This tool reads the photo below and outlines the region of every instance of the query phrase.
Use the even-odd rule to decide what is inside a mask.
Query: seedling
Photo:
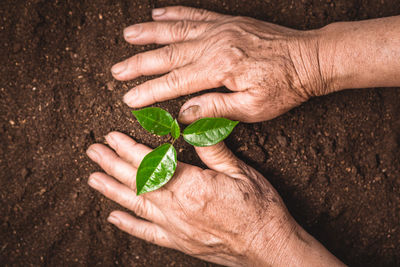
[[[162,187],[171,179],[176,169],[177,163],[177,153],[173,145],[176,140],[181,136],[181,131],[177,120],[172,117],[170,113],[160,108],[154,107],[150,107],[139,110],[131,111],[143,128],[152,133],[161,136],[171,134],[173,139],[172,143],[165,143],[155,149],[144,157],[138,169],[136,179],[137,195],[153,191]],[[203,118],[196,121],[185,128],[182,134],[185,141],[192,145],[202,147],[214,145],[227,138],[234,128],[238,123],[238,121],[233,121],[223,118]]]

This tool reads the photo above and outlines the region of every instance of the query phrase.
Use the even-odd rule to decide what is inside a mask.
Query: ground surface
[[[224,13],[250,16],[299,29],[317,28],[334,21],[365,19],[400,14],[400,2],[396,0],[388,1],[333,0],[271,1],[160,1],[97,1],[89,3],[78,1],[0,1],[0,161],[0,262],[4,265],[79,265],[188,266],[204,266],[208,264],[171,250],[157,247],[131,237],[108,224],[105,219],[110,211],[117,206],[88,187],[86,183],[89,173],[100,168],[89,162],[85,154],[86,149],[92,142],[103,142],[103,136],[111,130],[119,130],[155,148],[162,141],[145,133],[130,114],[130,109],[121,102],[121,97],[129,87],[146,79],[142,78],[130,83],[120,83],[113,80],[109,71],[112,64],[128,56],[155,46],[131,47],[122,40],[121,30],[129,24],[150,20],[150,8],[177,3],[207,8]],[[240,124],[226,143],[236,154],[265,175],[279,191],[295,218],[312,234],[346,263],[355,266],[400,266],[400,89],[369,89],[343,92],[315,99],[272,121],[256,124]],[[180,160],[194,164],[201,164],[190,146],[178,141]],[[175,115],[186,98],[158,104]]]

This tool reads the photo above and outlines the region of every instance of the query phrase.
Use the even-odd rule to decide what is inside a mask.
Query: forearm
[[[290,260],[288,265],[283,263],[282,266],[342,266],[346,266],[332,254],[319,242],[315,238],[310,235],[302,228],[299,225],[294,233],[293,231],[291,242],[292,253],[288,255]]]
[[[400,16],[392,17],[354,22],[341,22],[331,24],[317,31],[319,36],[319,58],[321,74],[326,80],[330,81],[332,90],[335,91],[352,88],[387,87],[393,87],[400,86]]]
[[[269,227],[264,227],[253,240],[249,256],[250,262],[243,265],[256,266],[340,266],[346,266],[332,254],[320,243],[303,229],[290,215],[287,214],[283,217],[287,223],[282,224],[282,221],[277,222],[271,221],[269,223]],[[271,229],[280,229],[280,231],[271,234]],[[266,253],[266,251],[275,251],[274,255]]]

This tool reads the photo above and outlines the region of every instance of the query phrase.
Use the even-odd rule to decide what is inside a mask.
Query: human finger
[[[142,196],[137,196],[133,190],[127,186],[118,182],[111,177],[103,173],[99,172],[94,172],[96,173],[91,174],[89,178],[88,183],[91,187],[97,190],[105,196],[110,199],[116,202],[122,206],[128,209],[133,211],[137,216],[144,218],[148,220],[153,220],[160,216],[158,209],[147,199]]]
[[[153,43],[160,44],[167,44],[181,42],[196,39],[207,30],[210,26],[210,24],[206,22],[193,21],[185,20],[179,20],[177,21],[165,21],[149,22],[132,25],[124,29],[124,37],[126,41],[132,44],[139,45],[149,44]]]
[[[134,168],[138,168],[142,160],[148,153],[152,151],[150,148],[142,144],[138,143],[128,136],[122,133],[118,132],[111,132],[105,137],[107,142],[116,152],[119,156],[131,164]]]
[[[117,132],[110,132],[105,138],[110,146],[114,149],[119,156],[131,164],[133,167],[138,168],[140,164],[143,159],[152,149],[142,144],[136,142],[131,138],[123,133]],[[157,189],[157,191],[146,193],[147,198],[151,199],[152,203],[156,203],[158,200],[162,203],[165,202],[164,197],[169,197],[166,195],[160,195],[163,188]],[[190,165],[186,164],[182,162],[178,162],[174,175],[175,178],[179,177],[186,176],[188,170]],[[166,184],[165,188],[171,189],[172,185],[176,183],[176,180],[180,180],[179,179],[173,179]]]
[[[94,144],[89,147],[87,151],[87,155],[95,162],[108,174],[114,177],[131,188],[136,190],[136,177],[137,169],[133,166],[121,158],[114,152],[110,149],[104,145],[100,144]]]
[[[207,166],[209,168],[218,172],[224,173],[231,176],[240,178],[243,173],[240,167],[242,162],[232,153],[232,151],[227,148],[224,142],[221,142],[215,145],[207,147],[195,147],[195,149],[200,158]]]
[[[151,222],[136,218],[125,212],[121,211],[113,211],[110,215],[107,220],[116,226],[121,230],[126,232],[131,235],[157,245],[170,248],[174,248],[173,244],[170,242],[164,229],[157,225]]]
[[[170,6],[168,7],[158,8],[152,10],[152,16],[154,20],[181,20],[204,21],[212,21],[217,20],[231,16],[221,14],[203,9],[181,6]]]
[[[148,81],[130,90],[124,97],[124,102],[129,106],[137,108],[146,106],[154,103],[176,98],[185,95],[207,89],[215,88],[221,86],[221,83],[209,74],[208,68],[204,67],[200,67],[197,65],[192,64],[182,68],[176,69],[165,75],[159,78]]]
[[[187,101],[181,108],[178,119],[181,123],[188,124],[204,117],[222,117],[245,122],[251,122],[253,118],[250,115],[246,106],[251,106],[250,100],[247,97],[246,93],[242,92],[237,92],[233,93],[209,93],[195,97]]]
[[[183,43],[171,44],[161,48],[137,54],[125,60],[114,65],[114,66],[110,69],[115,79],[124,81],[133,79],[140,76],[146,76],[166,73],[176,68],[184,66],[193,62],[201,55],[200,46],[192,42],[185,42]]]

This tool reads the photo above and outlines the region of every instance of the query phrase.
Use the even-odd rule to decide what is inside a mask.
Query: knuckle
[[[224,83],[224,81],[225,81],[231,77],[231,74],[220,67],[220,70],[214,77],[215,80],[219,83]],[[221,62],[220,66],[221,66],[222,62]]]
[[[204,251],[203,250],[198,248],[198,247],[192,245],[188,245],[186,248],[186,254],[190,255],[194,257],[199,257],[204,255]]]
[[[131,65],[135,71],[136,72],[140,75],[142,75],[143,58],[143,54],[141,52],[133,57],[131,57],[128,61],[128,65]]]
[[[231,172],[230,175],[235,178],[240,180],[239,184],[240,183],[245,184],[249,184],[250,182],[250,178],[255,176],[256,175],[252,169],[251,167],[250,167],[242,161],[236,158],[233,161],[233,167],[230,172]]]
[[[176,89],[180,88],[181,83],[179,74],[176,70],[172,70],[167,76],[166,74],[166,82],[167,88],[168,88],[175,91]]]
[[[181,5],[177,5],[179,6],[175,6],[176,12],[177,13],[181,15],[185,13],[185,12],[189,9]]]
[[[173,23],[173,24],[171,27],[171,32],[172,40],[177,41],[183,40],[184,38],[185,40],[188,35],[189,29],[189,21],[185,20],[181,20]]]
[[[150,86],[146,89],[150,92],[149,94],[151,98],[151,102],[154,103],[159,102],[163,99],[160,98],[160,94],[157,91],[155,86]]]
[[[231,17],[228,17],[224,20],[225,24],[228,29],[235,29],[240,31],[246,26],[244,25],[249,25],[254,24],[254,23],[251,18],[243,16],[235,16]]]
[[[127,185],[128,185],[128,187],[136,191],[136,173],[132,173],[132,176]]]
[[[237,44],[239,45],[247,41],[245,37],[247,33],[246,28],[243,24],[239,23],[226,23],[219,26],[217,31],[218,33],[216,37],[217,38],[219,38],[219,42],[223,42],[222,43],[225,47],[228,46],[228,47],[233,44]]]
[[[233,44],[228,48],[230,48],[230,52],[232,55],[232,57],[234,57],[239,61],[241,61],[248,57],[247,53],[246,53],[245,49],[238,45]]]
[[[213,115],[214,116],[216,117],[221,116],[225,114],[230,114],[231,108],[231,103],[228,101],[223,97],[217,97],[219,98],[214,98],[213,101],[210,101],[210,110]]]
[[[145,239],[146,240],[151,243],[155,243],[156,241],[156,236],[154,230],[151,228],[145,227],[143,230],[143,235]]]
[[[148,228],[147,227],[144,234],[145,236],[147,241],[149,241],[149,242],[154,244],[155,242],[156,244],[156,236],[154,232]]]
[[[185,253],[195,257],[199,257],[203,256],[213,250],[224,247],[224,242],[213,234],[202,231],[189,231],[185,234],[187,235],[183,240],[185,244]]]
[[[187,15],[190,19],[195,20],[199,19],[198,14],[199,10],[198,12],[198,9],[193,8],[189,8],[188,10],[187,8]]]
[[[138,228],[137,225],[133,224],[134,225],[130,225],[128,229],[129,229],[128,232],[135,236],[143,239],[152,243],[155,243],[156,239],[153,229],[148,227],[142,226]]]
[[[207,208],[209,202],[210,202],[213,191],[210,185],[210,175],[206,170],[200,172],[196,175],[191,180],[186,182],[182,191],[182,196],[181,194],[182,199],[181,203],[185,203],[187,209],[187,213],[195,216],[189,216],[189,219],[192,219],[200,213],[203,213]]]
[[[243,23],[248,23],[250,19],[248,17],[242,16],[235,16],[231,18],[231,22],[234,22],[238,24]]]
[[[219,28],[215,31],[215,35],[213,37],[213,43],[214,43],[218,46],[216,47],[221,47],[223,48],[227,46],[231,43],[231,41],[233,38],[233,33],[230,27],[226,25],[222,25],[218,27]]]
[[[212,98],[212,100],[207,102],[207,111],[211,113],[210,115],[213,117],[217,117],[221,114],[218,113],[222,113],[221,110],[222,109],[224,109],[224,105],[223,102],[219,101],[221,100],[219,99]]]
[[[246,112],[252,117],[257,117],[264,114],[265,112],[265,101],[263,97],[261,97],[257,94],[253,95],[251,95],[248,100],[246,105],[245,106]]]
[[[132,197],[129,201],[130,203],[128,204],[130,208],[137,216],[141,217],[145,217],[147,212],[145,208],[144,198],[140,196],[135,196],[137,197]]]
[[[162,60],[165,65],[172,67],[175,65],[176,59],[177,58],[176,51],[177,49],[175,44],[171,44],[167,46],[165,46],[162,50],[161,48],[160,55]]]
[[[193,9],[192,11],[192,15],[193,19],[201,20],[206,19],[209,17],[209,12],[207,10],[203,9]]]
[[[227,49],[223,54],[224,54],[223,59],[223,63],[225,70],[225,71],[230,72],[234,70],[237,66],[240,61],[240,59],[236,54],[231,51],[231,49]]]
[[[117,167],[116,160],[118,160],[118,156],[114,155],[116,154],[112,154],[107,157],[102,159],[101,165],[103,165],[107,173],[115,174],[117,171]]]
[[[223,72],[231,72],[239,67],[241,62],[242,62],[249,58],[249,55],[237,34],[231,31],[222,33],[220,37],[214,40],[213,45],[213,49],[212,53],[217,55],[214,59],[215,66]]]
[[[258,104],[253,105],[250,103],[245,105],[244,104],[243,109],[244,113],[248,115],[249,122],[250,121],[257,120],[257,119],[262,117],[265,116],[265,112],[264,108],[261,107],[257,105]]]
[[[217,53],[220,55],[214,59],[216,60],[213,62],[213,66],[219,71],[216,71],[217,74],[212,78],[214,78],[219,82],[221,82],[230,77],[235,69],[236,65],[238,61],[225,49]]]
[[[207,10],[203,9],[197,9],[197,12],[200,17],[204,17],[208,16],[209,12]]]

